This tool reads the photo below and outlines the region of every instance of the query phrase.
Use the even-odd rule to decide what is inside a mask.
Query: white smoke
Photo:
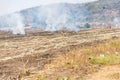
[[[73,12],[70,11],[71,8],[72,8],[74,7],[69,7],[67,6],[66,8],[66,4],[52,4],[54,5],[42,6],[43,7],[39,9],[41,10],[37,12],[40,13],[42,12],[42,16],[44,14],[46,17],[45,21],[46,25],[44,29],[46,31],[51,31],[51,32],[65,29],[66,30],[75,31],[79,31],[79,29],[76,25],[76,17],[75,19],[71,13]],[[82,19],[80,20],[85,19],[83,17],[85,13],[85,11],[86,9],[83,7],[81,7],[80,15],[79,12],[76,16],[80,17]],[[41,19],[42,19],[41,14],[40,14],[37,16]],[[78,9],[79,11],[78,7],[77,9],[73,9],[77,11]],[[83,8],[85,9],[83,10],[82,11]],[[73,13],[74,14],[74,11]]]
[[[115,27],[120,27],[120,17],[115,17],[117,18],[114,18],[113,22],[114,22]]]
[[[12,21],[11,25],[12,24],[11,28],[12,26],[12,29],[13,34],[25,34],[24,25],[22,21],[22,18],[20,14],[18,13],[14,13],[13,15],[12,13],[10,20]]]
[[[46,23],[47,25],[45,31],[54,31],[62,29],[66,24],[67,22],[68,17],[69,17],[65,11],[63,15],[63,13],[58,13],[60,12],[56,10],[59,10],[58,7],[52,7],[52,9],[48,7],[48,8],[45,9],[48,14],[47,16]]]
[[[13,34],[23,34],[24,35],[25,34],[24,25],[22,21],[23,21],[21,15],[18,13],[15,13],[8,15],[3,18],[3,22],[5,22],[2,24],[6,24],[6,29],[10,30],[10,32],[11,30]],[[5,27],[5,26],[4,25],[4,27]]]
[[[48,9],[48,12],[46,13],[48,13],[46,21],[47,26],[46,27],[45,31],[56,31],[60,30],[65,29],[69,30],[74,31],[78,30],[74,24],[75,23],[68,23],[68,20],[71,16],[68,15],[67,12],[61,13],[61,14],[54,11],[57,11],[52,8],[53,9],[51,12],[51,9]]]
[[[26,10],[20,11],[22,12],[16,13],[14,13],[4,17],[7,17],[2,19],[6,19],[3,24],[3,20],[2,22],[3,26],[5,26],[4,24],[8,25],[6,27],[12,28],[11,29],[14,35],[15,34],[25,34],[24,26],[31,24],[29,25],[33,28],[40,28],[45,31],[50,31],[52,32],[60,30],[78,31],[79,31],[81,27],[80,23],[85,23],[87,18],[88,18],[90,14],[88,10],[85,6],[84,4],[74,4],[64,3],[60,3],[58,4],[54,4],[41,6],[39,7]],[[22,16],[19,14],[20,13],[22,14]],[[82,27],[84,27],[83,24]],[[24,24],[23,22],[24,20]],[[1,27],[1,23],[0,25]]]
[[[12,28],[13,35],[14,34],[25,34],[25,31],[24,24],[23,24],[21,15],[17,13],[16,13],[12,15],[13,19],[11,19],[15,21],[15,24]]]

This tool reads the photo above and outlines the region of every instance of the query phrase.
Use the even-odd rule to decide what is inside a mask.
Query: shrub
[[[90,28],[90,24],[88,23],[87,23],[83,26],[86,28]]]

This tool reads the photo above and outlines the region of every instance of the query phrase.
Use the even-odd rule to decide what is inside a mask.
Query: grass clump
[[[100,64],[107,65],[116,64],[120,64],[120,39],[115,39],[117,40],[111,40],[106,43],[101,44],[94,47],[94,46],[89,47],[87,53],[91,56],[89,62],[93,64]]]
[[[120,62],[120,56],[110,55],[105,55],[104,57],[98,56],[93,56],[90,61],[90,63],[95,64],[101,64],[105,65],[112,64],[119,64]]]

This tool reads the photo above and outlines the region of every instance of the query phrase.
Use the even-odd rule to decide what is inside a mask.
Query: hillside
[[[79,29],[86,26],[83,26],[87,23],[91,24],[93,28],[94,27],[104,27],[115,26],[119,26],[120,19],[119,15],[120,17],[120,0],[100,0],[98,1],[89,3],[81,4],[77,4],[63,3],[47,5],[35,7],[23,10],[19,12],[15,12],[20,14],[23,20],[22,21],[25,27],[26,26],[30,26],[34,28],[39,28],[47,30],[53,29],[50,31],[53,31],[61,29],[69,29],[77,31]],[[15,26],[17,25],[14,18],[13,20],[14,14],[8,14],[10,15],[2,16],[0,18],[0,27],[8,27]],[[68,27],[69,26],[71,27]]]
[[[93,21],[92,22],[94,21],[99,22],[106,22],[104,23],[108,22],[112,24],[112,23],[116,17],[119,21],[120,13],[120,0],[99,0],[99,1],[92,3],[90,3],[86,4],[88,8],[88,9],[92,14],[91,19],[90,17],[91,20],[89,21]]]

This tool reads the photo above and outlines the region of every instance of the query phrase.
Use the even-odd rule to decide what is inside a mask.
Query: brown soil
[[[120,80],[120,65],[109,65],[111,66],[106,66],[101,68],[99,71],[92,74],[89,74],[86,79],[87,80]]]

